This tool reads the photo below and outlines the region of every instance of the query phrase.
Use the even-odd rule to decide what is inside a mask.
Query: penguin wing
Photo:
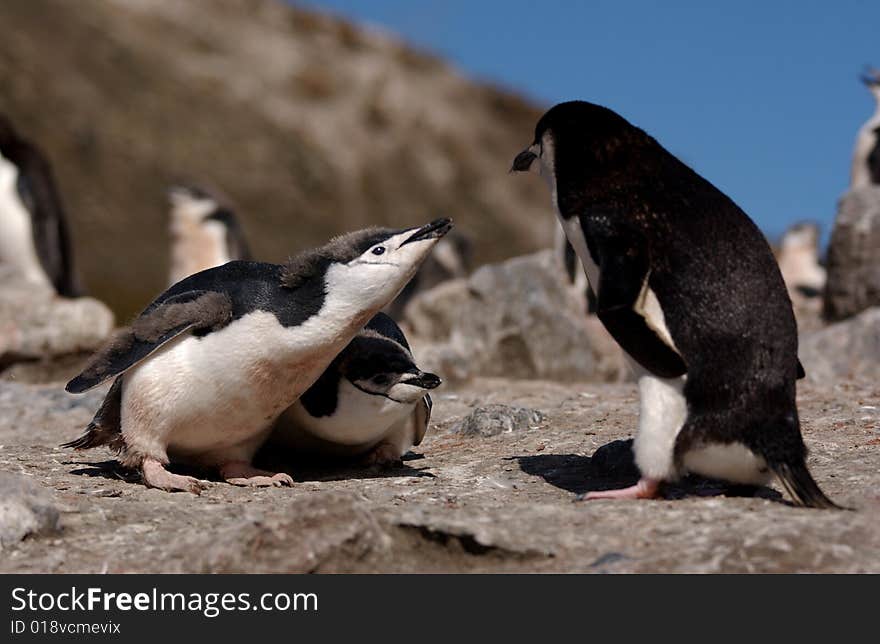
[[[431,415],[433,404],[430,394],[426,394],[423,399],[418,402],[413,413],[413,422],[414,436],[413,445],[416,446],[421,443],[427,431]]]
[[[148,309],[135,320],[130,327],[123,329],[103,348],[98,351],[80,374],[67,383],[66,390],[72,393],[82,393],[113,377],[118,376],[147,357],[167,342],[184,332],[216,330],[226,326],[232,319],[232,302],[227,294],[214,291],[202,291],[194,290],[175,295]]]
[[[600,277],[597,296],[597,315],[609,332],[623,349],[643,367],[658,377],[669,378],[682,376],[687,372],[687,368],[663,323],[658,319],[663,313],[648,286],[650,267],[648,255],[641,240],[627,232],[609,231],[605,221],[593,222],[587,220],[586,231],[597,250]]]
[[[16,188],[23,203],[31,214],[33,240],[40,263],[59,295],[70,297],[77,296],[81,292],[73,270],[70,243],[65,215],[48,162],[36,149],[29,146],[20,161],[21,167]]]
[[[873,184],[880,184],[880,127],[874,128],[874,144],[872,149],[867,158],[868,171]]]

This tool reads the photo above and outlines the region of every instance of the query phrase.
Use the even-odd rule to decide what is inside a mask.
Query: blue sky
[[[867,62],[880,66],[880,1],[788,2],[767,0],[727,2],[524,1],[312,0],[303,4],[370,23],[396,33],[420,47],[444,56],[468,75],[512,88],[547,106],[563,100],[579,98],[607,105],[643,128],[738,202],[772,237],[778,235],[790,222],[808,218],[820,221],[827,236],[832,223],[836,201],[847,185],[851,150],[857,130],[873,111],[873,99],[856,78]]]

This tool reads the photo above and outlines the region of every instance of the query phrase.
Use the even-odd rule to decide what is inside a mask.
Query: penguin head
[[[819,242],[820,232],[819,226],[814,222],[805,221],[794,224],[784,233],[780,244],[783,250],[796,249],[806,249],[817,251]]]
[[[283,286],[294,289],[312,279],[323,278],[325,292],[337,301],[346,302],[352,313],[382,308],[395,297],[410,280],[436,244],[452,227],[452,219],[438,219],[421,227],[399,230],[370,228],[338,237],[322,247],[299,254],[289,261],[282,277]]]
[[[415,364],[410,353],[400,345],[386,338],[363,331],[346,348],[340,357],[340,372],[356,388],[367,394],[385,397],[400,403],[413,403],[424,397],[427,391],[440,385],[442,381],[437,375],[420,370]]]
[[[583,101],[572,101],[556,105],[546,112],[537,123],[532,143],[515,157],[510,172],[536,172],[543,177],[557,197],[560,214],[567,216],[564,200],[572,196],[571,188],[576,190],[606,175],[609,169],[632,163],[632,159],[637,158],[639,149],[656,144],[648,135],[608,108]]]
[[[880,101],[880,69],[878,69],[867,66],[860,78],[862,81],[874,95],[877,100]]]
[[[170,206],[171,224],[172,232],[176,229],[188,225],[200,226],[219,207],[218,200],[206,191],[195,186],[178,184],[171,187],[167,190],[167,195]]]
[[[238,259],[249,259],[250,255],[244,235],[232,210],[223,205],[224,201],[210,192],[191,185],[175,185],[168,190],[167,195],[170,206],[169,230],[171,241],[171,271],[170,280],[172,284],[191,274]]]

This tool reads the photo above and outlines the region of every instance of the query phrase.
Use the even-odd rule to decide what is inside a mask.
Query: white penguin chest
[[[17,167],[0,155],[0,263],[12,265],[29,281],[46,285],[51,284],[40,263],[34,243],[31,217],[21,200],[16,186],[19,174]]]
[[[598,265],[594,261],[589,251],[580,221],[578,217],[572,217],[565,219],[557,212],[557,216],[567,239],[574,249],[583,266],[594,293],[598,293],[600,273]]]
[[[281,412],[301,395],[320,375],[347,339],[321,339],[312,318],[301,326],[283,327],[272,313],[258,311],[246,315],[220,330],[199,338],[186,334],[170,342],[124,374],[122,414],[123,434],[149,432],[176,453],[194,453],[241,444],[264,432]]]
[[[172,233],[174,240],[171,256],[170,284],[173,284],[197,272],[227,263],[230,259],[226,235],[226,227],[217,221],[197,222],[181,217],[172,224]]]
[[[378,442],[398,423],[405,419],[413,413],[414,403],[401,403],[379,395],[368,394],[356,388],[347,379],[342,379],[339,386],[336,410],[331,415],[316,417],[308,413],[299,400],[287,410],[280,419],[276,430],[284,442],[295,442],[296,436],[302,432],[332,443],[355,446],[365,445]]]

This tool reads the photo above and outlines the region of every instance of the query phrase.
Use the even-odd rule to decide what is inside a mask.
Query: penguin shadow
[[[409,477],[436,478],[425,468],[416,468],[409,466],[405,462],[423,459],[424,455],[409,453],[402,457],[401,462],[385,466],[365,465],[352,461],[324,458],[288,458],[280,459],[276,457],[259,456],[253,465],[275,472],[286,472],[297,482]],[[70,475],[120,480],[130,483],[141,483],[142,479],[139,472],[125,467],[115,460],[98,462],[78,461],[63,461],[63,465],[84,466],[70,470]],[[172,472],[215,482],[221,481],[214,472],[178,464],[172,464],[167,468]]]
[[[117,460],[110,460],[99,462],[77,461],[65,461],[61,463],[64,465],[77,465],[86,466],[70,470],[69,474],[77,476],[98,477],[113,480],[120,480],[131,483],[136,483],[141,481],[140,474],[136,471],[123,467]]]
[[[409,477],[416,478],[436,478],[427,468],[412,467],[407,463],[423,459],[423,455],[410,452],[402,457],[400,461],[385,465],[367,465],[355,459],[309,454],[295,455],[287,454],[279,455],[263,452],[258,454],[255,460],[255,466],[278,472],[286,472],[298,483]]]
[[[572,454],[547,454],[512,457],[508,460],[516,460],[522,471],[530,475],[541,477],[549,484],[577,495],[579,501],[580,496],[593,491],[600,491],[630,486],[638,481],[640,474],[635,464],[632,449],[633,439],[612,441],[598,448],[591,457]],[[665,484],[661,491],[664,499],[679,499],[691,496],[706,497],[720,496],[737,497],[754,497],[785,503],[782,495],[775,490],[762,486],[736,485],[697,476],[691,475],[674,484]]]

